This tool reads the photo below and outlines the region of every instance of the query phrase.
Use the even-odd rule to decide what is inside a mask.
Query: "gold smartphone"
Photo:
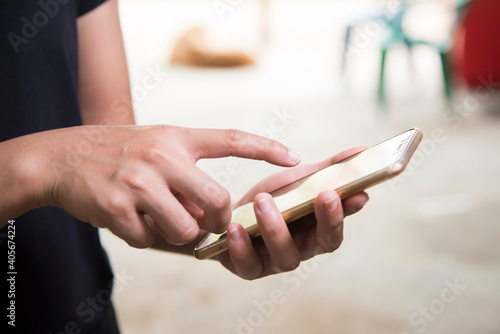
[[[417,128],[413,128],[362,151],[354,155],[295,181],[270,193],[287,223],[294,221],[314,211],[314,201],[317,195],[324,190],[335,189],[342,199],[396,176],[404,170],[415,151],[423,136],[422,132]],[[227,242],[226,233],[221,234],[208,234],[194,250],[195,257],[199,259],[208,259],[227,250]],[[252,239],[260,235],[253,207],[253,202],[249,202],[234,209],[232,213],[232,221],[242,224]]]

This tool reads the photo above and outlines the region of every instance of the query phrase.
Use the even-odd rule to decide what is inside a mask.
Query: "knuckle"
[[[248,260],[252,258],[252,250],[249,249],[237,252],[230,251],[230,256],[233,262],[238,263],[238,270],[239,274],[243,277],[244,276],[248,277],[257,276],[258,272],[260,272],[260,269],[258,265],[254,265],[254,262]]]
[[[329,225],[330,229],[335,233],[341,233],[343,232],[343,228],[344,224],[343,223],[343,219],[336,219],[338,220],[331,221]]]
[[[222,188],[209,194],[210,202],[211,206],[216,210],[221,211],[219,210],[224,210],[229,208],[231,203],[229,202],[231,201],[229,191],[223,188]]]
[[[105,225],[116,235],[128,243],[131,247],[138,248],[148,248],[155,242],[155,236],[147,225],[139,219],[135,206],[132,204],[128,195],[121,191],[113,191],[108,194],[106,199],[101,202],[100,205],[104,213],[100,221],[106,221]]]
[[[266,230],[262,231],[265,233],[268,239],[271,240],[282,240],[285,236],[286,238],[286,233],[289,233],[289,231],[286,227],[279,225],[280,226],[275,226],[272,228],[267,227],[267,229],[265,229],[267,224],[263,224],[262,228]]]
[[[288,272],[297,269],[300,264],[300,259],[294,257],[281,262],[276,264],[277,268],[279,272]]]
[[[153,128],[148,128],[145,130],[148,134],[153,136],[154,137],[159,136],[163,136],[168,135],[175,131],[179,128],[171,125],[161,124],[159,124],[152,127]]]
[[[280,143],[275,140],[271,139],[267,139],[266,143],[265,141],[265,146],[269,151],[276,152],[282,151],[283,147]]]
[[[147,183],[144,178],[143,174],[137,171],[131,171],[127,172],[122,175],[122,180],[130,189],[139,191],[143,191],[147,189],[148,189],[147,184]]]
[[[340,235],[335,243],[332,243],[332,252],[336,250],[340,247],[342,243],[344,238],[342,234],[341,237]]]
[[[252,271],[249,272],[240,274],[238,275],[245,280],[250,281],[256,280],[257,279],[261,277],[261,272],[259,271],[250,272]]]
[[[319,245],[321,245],[324,252],[331,253],[337,250],[341,245],[343,241],[343,235],[339,235],[334,238],[329,237],[324,240],[318,241]]]
[[[178,244],[186,244],[192,242],[198,236],[199,230],[198,226],[194,221],[193,219],[188,217],[188,218],[183,219],[178,225],[179,229],[177,234],[174,239],[175,239],[174,242]]]
[[[243,252],[238,255],[234,253],[230,255],[233,262],[237,264],[236,268],[236,272],[238,276],[246,280],[251,281],[256,279],[262,277],[263,273],[263,266],[259,264],[254,263],[253,261],[249,261],[252,255],[251,252]]]
[[[168,161],[168,158],[166,153],[164,149],[161,145],[154,143],[143,147],[142,150],[142,157],[143,161],[154,164],[162,164]]]
[[[234,147],[239,145],[242,141],[243,137],[243,132],[239,130],[233,129],[226,129],[228,130],[223,130],[222,134],[222,138],[225,144],[230,147]]]
[[[254,280],[259,278],[263,276],[263,267],[261,266],[257,266],[253,269],[250,269],[246,272],[245,279],[250,280]]]
[[[143,249],[150,247],[154,242],[154,236],[149,233],[145,233],[144,235],[138,236],[137,235],[133,237],[126,240],[129,245],[134,248]]]
[[[107,197],[102,205],[103,209],[109,213],[116,218],[129,218],[132,212],[131,207],[129,204],[128,196],[118,191],[108,193]]]
[[[146,227],[136,220],[131,220],[133,219],[130,214],[130,220],[126,220],[124,219],[119,221],[120,225],[115,226],[112,230],[113,233],[125,241],[130,247],[139,248],[147,248],[151,246],[154,242],[154,236],[152,232],[148,231]]]

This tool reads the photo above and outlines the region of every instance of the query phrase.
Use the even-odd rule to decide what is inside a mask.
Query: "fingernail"
[[[241,234],[238,228],[231,228],[233,229],[229,230],[229,235],[230,233],[231,238],[233,241],[237,241],[241,239]]]
[[[296,163],[300,162],[301,158],[300,154],[290,149],[288,151],[288,157],[291,162]]]
[[[269,198],[266,197],[258,201],[257,204],[260,212],[264,214],[265,214],[271,211],[271,204]]]
[[[328,211],[333,211],[337,208],[338,204],[338,202],[336,199],[335,193],[333,191],[328,195],[330,195],[328,200],[326,201],[325,202],[325,206]]]

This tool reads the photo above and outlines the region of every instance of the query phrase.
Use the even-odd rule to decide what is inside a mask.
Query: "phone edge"
[[[377,185],[397,176],[403,172],[414,154],[423,137],[423,132],[417,127],[413,127],[374,145],[369,148],[375,146],[409,131],[414,131],[410,140],[410,145],[408,145],[402,155],[402,159],[392,166],[367,176],[364,178],[353,182],[348,185],[335,189],[341,199],[344,199],[354,194]],[[197,249],[198,246],[192,251],[196,259],[202,260],[211,258],[227,250],[227,238],[217,241],[206,247],[201,249]],[[287,224],[301,218],[314,211],[314,199],[282,212],[284,220]],[[259,236],[260,232],[256,224],[246,229],[251,238]],[[372,180],[381,174],[386,174],[386,176],[374,182]],[[202,239],[198,245],[203,243],[209,235],[209,234]],[[299,212],[298,214],[291,215],[290,211]],[[213,248],[219,248],[216,250]]]

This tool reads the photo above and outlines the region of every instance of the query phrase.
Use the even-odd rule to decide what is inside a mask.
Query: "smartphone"
[[[404,170],[413,155],[423,136],[422,132],[417,128],[413,128],[336,163],[319,170],[280,188],[270,193],[284,218],[285,222],[290,223],[314,211],[314,201],[317,195],[324,190],[333,189],[337,191],[341,199],[345,198],[398,175]],[[195,257],[199,259],[208,259],[227,250],[227,235],[223,234],[208,234],[194,250]],[[245,228],[252,239],[260,235],[253,207],[253,202],[249,202],[234,209],[232,213],[232,221],[239,223]]]

